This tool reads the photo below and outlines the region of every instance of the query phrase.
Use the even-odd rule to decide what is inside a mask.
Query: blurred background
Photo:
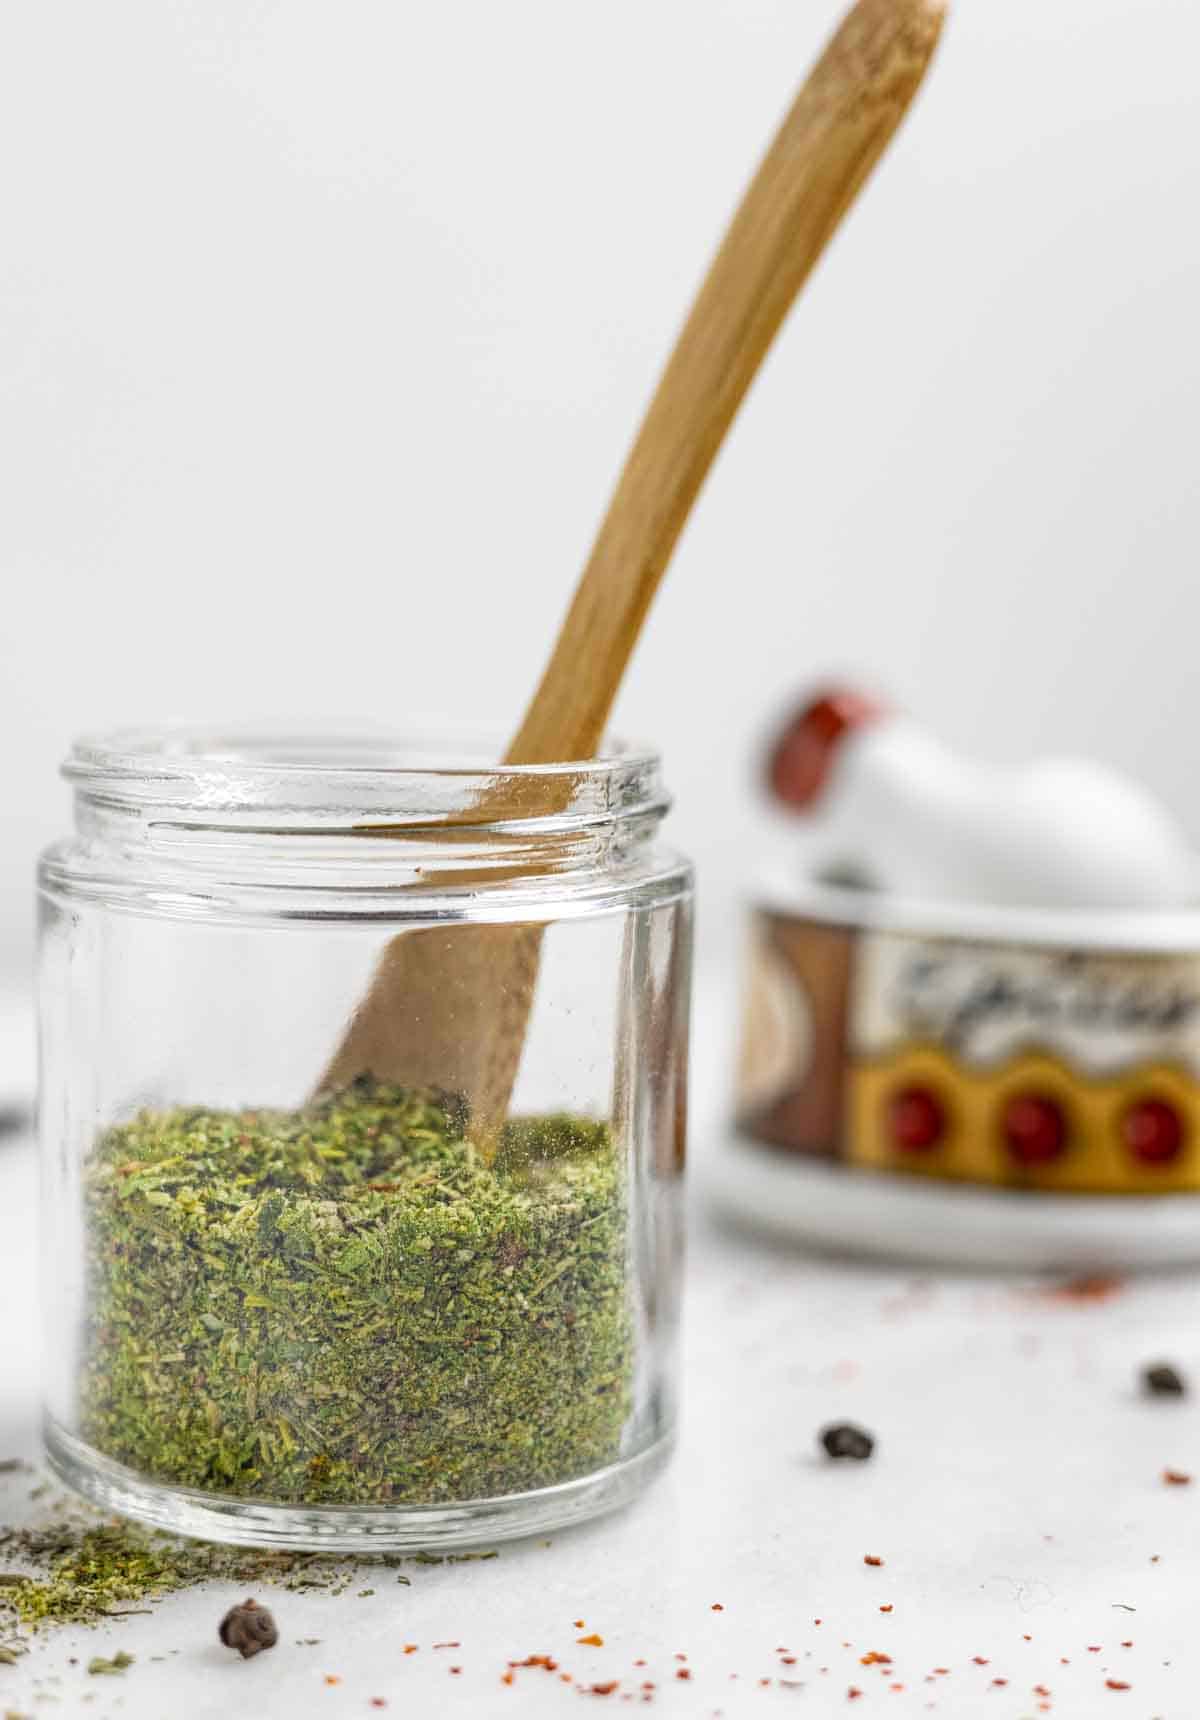
[[[421,8],[367,0],[29,0],[7,8],[0,76],[0,405],[3,799],[0,856],[0,984],[23,984],[31,953],[34,852],[69,826],[57,764],[74,732],[157,717],[460,715],[512,727],[533,685],[638,417],[728,212],[839,9],[837,0],[450,0]],[[738,897],[759,839],[758,752],[764,729],[814,675],[842,670],[892,693],[966,751],[1012,761],[1045,747],[1093,750],[1146,778],[1200,835],[1192,762],[1200,510],[1195,461],[1200,403],[1200,109],[1194,93],[1200,14],[1174,0],[958,0],[930,84],[775,348],[688,529],[623,696],[617,729],[661,743],[677,798],[674,838],[701,862],[702,949],[711,960],[735,946]]]

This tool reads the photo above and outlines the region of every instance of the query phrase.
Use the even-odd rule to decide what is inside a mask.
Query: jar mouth
[[[329,828],[463,824],[492,827],[517,821],[558,828],[666,810],[659,755],[653,749],[607,739],[602,754],[591,759],[519,766],[500,763],[504,743],[493,733],[416,722],[404,727],[332,721],[328,723],[212,724],[178,722],[122,729],[76,740],[61,770],[88,804],[211,827]]]

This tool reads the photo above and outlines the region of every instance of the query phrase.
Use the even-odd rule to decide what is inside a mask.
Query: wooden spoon
[[[927,69],[944,20],[947,0],[857,0],[811,72],[734,215],[657,388],[621,476],[541,681],[504,762],[521,765],[588,759],[599,747],[620,682],[680,532],[733,417],[786,313],[902,119]],[[538,925],[456,925],[402,932],[387,946],[371,984],[320,1084],[332,1089],[366,1070],[383,1079],[464,1093],[471,1103],[474,1137],[486,1144],[504,1120],[519,1063],[536,977],[541,936]]]

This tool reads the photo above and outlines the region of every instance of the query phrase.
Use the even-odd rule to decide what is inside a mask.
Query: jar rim
[[[602,753],[590,759],[527,765],[504,765],[496,732],[418,720],[404,726],[332,720],[220,724],[174,721],[78,737],[60,768],[82,799],[114,809],[189,817],[205,825],[267,821],[274,825],[380,824],[422,825],[461,821],[496,823],[549,819],[574,823],[665,809],[659,754],[647,747],[607,738]]]

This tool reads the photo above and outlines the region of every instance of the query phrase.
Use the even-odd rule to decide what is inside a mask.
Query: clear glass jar
[[[434,748],[383,733],[273,734],[170,728],[80,742],[64,768],[75,789],[76,833],[44,854],[40,871],[41,1122],[47,1458],[59,1477],[101,1505],[174,1530],[238,1542],[344,1549],[472,1544],[575,1522],[626,1501],[662,1466],[673,1438],[686,1096],[691,874],[658,840],[666,803],[654,754],[623,750],[584,764],[496,769],[493,752],[460,742]],[[516,1085],[484,1100],[471,1084],[507,1060]]]

